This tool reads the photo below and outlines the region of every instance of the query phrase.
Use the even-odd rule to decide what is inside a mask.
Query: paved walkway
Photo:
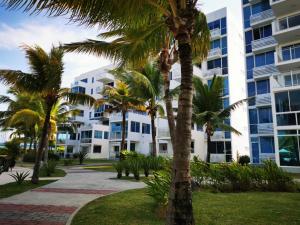
[[[87,203],[99,197],[113,193],[130,189],[143,188],[145,185],[141,182],[136,182],[113,179],[116,177],[116,173],[104,172],[98,172],[90,170],[85,170],[78,167],[74,167],[67,170],[67,175],[58,181],[11,197],[0,200],[0,225],[65,225],[75,211]]]

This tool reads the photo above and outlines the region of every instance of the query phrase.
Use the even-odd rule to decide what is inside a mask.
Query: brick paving
[[[74,212],[80,207],[97,198],[103,196],[116,192],[130,189],[141,188],[145,186],[142,182],[135,182],[111,179],[115,177],[115,173],[92,172],[89,174],[86,173],[90,172],[77,167],[67,171],[67,176],[66,176],[58,181],[5,199],[0,199],[0,225],[65,225]],[[76,174],[72,173],[76,170]]]

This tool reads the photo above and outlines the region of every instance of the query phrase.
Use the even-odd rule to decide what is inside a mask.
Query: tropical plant
[[[161,90],[163,83],[162,77],[160,72],[155,64],[151,63],[147,63],[146,65],[141,68],[137,70],[131,69],[133,70],[128,70],[118,73],[118,77],[127,84],[131,87],[131,89],[135,95],[142,99],[145,105],[145,109],[150,117],[151,119],[151,124],[152,146],[152,150],[151,154],[155,156],[157,155],[156,136],[156,129],[155,120],[157,115],[164,116],[164,107],[159,103],[163,100]]]
[[[10,176],[15,180],[18,185],[19,183],[19,185],[23,183],[26,178],[30,175],[30,172],[29,171],[19,172],[18,171],[14,174],[9,174],[9,176]]]
[[[48,55],[41,47],[37,46],[32,47],[25,45],[23,47],[31,69],[31,73],[25,73],[21,71],[7,70],[0,70],[0,81],[5,84],[13,87],[13,88],[40,96],[43,100],[45,105],[45,116],[41,131],[39,143],[32,178],[32,183],[38,183],[39,177],[40,163],[42,159],[42,154],[47,144],[47,138],[49,134],[49,130],[51,119],[51,112],[54,106],[62,99],[75,104],[80,103],[84,104],[87,103],[91,105],[94,103],[94,99],[88,95],[77,93],[72,93],[70,89],[66,88],[61,88],[61,83],[64,66],[62,61],[63,57],[63,50],[60,48],[53,47]]]
[[[84,161],[87,157],[88,153],[89,152],[85,150],[81,150],[78,152],[78,156],[79,164],[82,165]]]
[[[108,31],[99,36],[104,37],[111,37],[111,42],[92,40],[76,43],[66,46],[69,51],[87,52],[110,57],[121,63],[130,63],[137,64],[145,62],[150,55],[160,55],[159,65],[164,78],[166,106],[174,155],[174,173],[170,197],[167,224],[195,224],[192,207],[191,182],[189,174],[189,165],[191,134],[192,110],[192,94],[193,56],[197,56],[196,60],[202,60],[207,54],[210,41],[210,36],[205,15],[197,9],[197,0],[129,0],[125,1],[113,0],[108,5],[106,0],[73,2],[68,0],[52,1],[37,0],[33,2],[24,0],[1,0],[9,8],[23,8],[27,11],[40,12],[44,10],[48,11],[50,15],[70,15],[70,19],[90,26],[99,24],[105,27]],[[170,84],[169,75],[172,64],[176,62],[178,57],[181,65],[181,82],[176,127],[172,107],[172,102],[168,92]]]
[[[212,80],[210,85],[204,84],[200,78],[194,76],[194,87],[193,110],[193,118],[194,122],[200,126],[205,127],[205,132],[207,136],[207,153],[206,162],[210,162],[211,138],[216,130],[218,128],[224,131],[229,131],[241,136],[241,133],[226,122],[230,117],[231,112],[233,111],[246,100],[241,100],[232,104],[227,107],[223,108],[223,87],[224,81],[222,77],[214,76]]]
[[[50,177],[55,171],[57,164],[58,163],[54,160],[49,160],[48,163],[43,164],[43,166],[41,168],[41,174],[43,174],[45,176]]]
[[[100,105],[107,104],[110,106],[107,110],[107,111],[112,112],[116,112],[121,113],[122,117],[121,148],[123,150],[125,149],[126,129],[126,114],[127,114],[129,110],[143,110],[143,103],[141,99],[136,97],[129,85],[120,80],[116,81],[116,85],[114,87],[106,85],[104,89],[102,94],[104,97],[100,99],[98,99],[95,103],[96,107],[99,107]],[[119,158],[122,159],[122,157]]]
[[[250,162],[250,157],[247,155],[242,155],[244,156],[239,156],[238,159],[238,163],[242,165],[248,165]]]
[[[133,174],[135,179],[138,180],[140,179],[140,170],[142,167],[142,162],[141,158],[136,157],[132,157],[132,158],[127,159],[129,166],[130,170]]]
[[[113,164],[113,167],[116,169],[117,173],[117,177],[118,179],[122,178],[122,174],[124,166],[123,168],[123,161],[119,161],[119,162]]]

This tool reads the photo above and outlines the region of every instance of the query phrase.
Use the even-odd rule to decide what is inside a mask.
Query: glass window
[[[88,82],[88,79],[86,78],[79,81],[86,83]]]
[[[100,145],[94,145],[93,148],[93,153],[101,153],[101,150],[102,146]]]
[[[223,94],[223,96],[229,95],[229,86],[228,79],[226,76],[223,81],[224,81]]]
[[[102,139],[102,131],[99,131],[95,130],[94,137],[94,138],[98,139]]]
[[[223,35],[227,33],[227,24],[226,17],[225,17],[223,18],[222,18],[220,22],[221,22],[221,34]]]
[[[272,123],[272,112],[271,107],[266,107],[264,108],[259,108],[258,111],[259,123]]]
[[[258,122],[257,114],[257,110],[255,109],[249,109],[249,118],[250,124],[257,124]]]
[[[268,0],[266,1],[262,1],[256,4],[252,5],[252,15],[260,13],[269,9],[270,9],[270,5]]]
[[[134,132],[139,133],[140,131],[140,123],[139,122],[131,121],[131,132]]]
[[[288,92],[281,92],[279,93],[275,93],[275,100],[276,108],[276,112],[285,112],[289,111],[289,101]]]
[[[108,139],[109,135],[109,132],[105,131],[104,132],[104,139]]]
[[[299,26],[300,24],[300,14],[299,14],[292,16],[288,17],[288,24],[290,28],[292,27]]]
[[[253,56],[249,56],[246,58],[247,74],[247,79],[252,79],[253,77],[254,60]]]
[[[92,83],[94,83],[94,77],[92,77]]]
[[[130,151],[135,151],[135,148],[136,144],[132,142],[130,144]]]
[[[298,125],[300,125],[300,113],[298,113],[297,116]]]
[[[224,154],[225,147],[224,146],[224,142],[217,142],[216,145],[217,148],[216,151],[217,154]]]
[[[269,51],[271,52],[268,52],[260,54],[255,55],[255,66],[258,67],[266,65],[274,64],[274,51]]]
[[[252,150],[252,162],[255,163],[259,163],[259,147],[258,143],[253,143],[251,144]]]
[[[224,98],[223,101],[223,107],[224,109],[228,107],[229,107],[229,98]]]
[[[256,95],[255,84],[255,82],[250,82],[247,84],[248,88],[248,97],[251,97]]]
[[[283,166],[298,166],[300,165],[299,160],[299,137],[295,136],[278,136],[279,147],[279,151],[280,165]]]
[[[294,91],[290,91],[289,93],[290,99],[290,103],[291,111],[300,111],[300,90],[296,90]]]
[[[222,43],[222,53],[223,55],[227,54],[227,36],[223,37],[221,41]]]
[[[281,114],[276,116],[277,120],[277,125],[279,126],[283,126],[296,125],[296,117],[294,113],[289,113],[291,114]]]
[[[257,94],[260,95],[258,94],[263,94],[270,93],[270,87],[269,80],[261,80],[256,82]]]
[[[92,138],[92,130],[87,130],[89,131],[81,131],[81,136],[82,140],[84,138]]]
[[[245,35],[246,49],[246,53],[251,53],[252,51],[252,42],[253,38],[252,36],[252,32],[251,30],[246,32],[245,31]]]
[[[274,138],[272,137],[260,137],[260,147],[261,153],[275,153],[274,142]]]
[[[244,23],[244,27],[245,29],[250,27],[250,22],[251,10],[250,6],[245,7],[243,9]]]
[[[250,3],[249,2],[249,0],[243,0],[243,5]]]
[[[191,142],[191,153],[194,153],[194,144],[195,146],[193,139]]]
[[[142,123],[142,133],[146,134],[150,134],[150,124],[148,124]]]

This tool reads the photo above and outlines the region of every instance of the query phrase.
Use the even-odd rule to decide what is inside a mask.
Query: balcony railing
[[[283,88],[287,87],[300,86],[300,70],[296,71],[293,71],[289,73],[285,74],[281,74],[274,77],[273,88]]]
[[[216,29],[210,30],[210,35],[212,40],[217,39],[221,37],[221,30],[218,28],[214,28]]]
[[[251,26],[255,26],[272,20],[275,18],[274,14],[272,10],[273,9],[269,9],[269,10],[264,11],[260,13],[255,14],[250,17],[250,22]]]
[[[207,72],[204,72],[203,76],[206,78],[211,77],[215,75],[222,75],[222,68],[218,67],[218,68],[211,69],[206,71]]]
[[[83,143],[87,144],[92,143],[92,138],[82,138],[81,141],[81,143]]]
[[[257,107],[262,106],[271,105],[271,94],[268,93],[266,94],[257,95],[255,99],[256,99],[256,105]]]
[[[157,136],[159,138],[170,138],[170,133],[168,129],[158,129]]]
[[[278,74],[279,72],[275,65],[273,64],[269,64],[271,65],[267,65],[253,68],[253,75],[254,79],[266,77],[268,77],[275,74]]]
[[[269,36],[269,37],[264,38],[252,41],[252,51],[255,52],[260,51],[258,50],[263,50],[271,48],[275,48],[275,47],[277,44],[277,42],[273,36]]]
[[[121,139],[122,139],[122,132],[111,132],[110,135],[110,140]],[[128,135],[126,131],[125,133],[125,137],[126,139]]]
[[[270,135],[274,134],[273,123],[265,123],[263,124],[258,124],[257,126],[258,130],[258,134],[265,135]]]
[[[210,59],[221,58],[222,56],[222,52],[221,48],[213,48],[215,49],[211,49],[208,53],[207,59],[212,60]]]

